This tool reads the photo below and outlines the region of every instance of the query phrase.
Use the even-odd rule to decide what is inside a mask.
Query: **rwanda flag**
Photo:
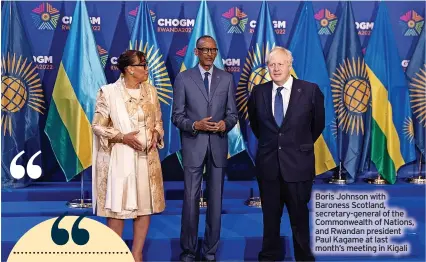
[[[42,86],[36,65],[34,63],[30,45],[23,26],[16,1],[5,1],[2,10],[2,26],[1,35],[2,39],[1,54],[2,87],[1,90],[1,109],[2,113],[1,120],[1,159],[2,171],[1,176],[2,188],[14,188],[27,186],[31,181],[30,176],[34,178],[40,177],[41,173],[14,172],[12,174],[10,168],[13,158],[19,154],[16,163],[26,168],[29,163],[30,158],[35,157],[35,161],[31,161],[36,165],[40,165],[40,139],[38,122],[40,114],[44,114],[46,109]]]
[[[254,86],[271,81],[271,78],[266,63],[266,59],[270,51],[276,44],[276,40],[269,9],[268,3],[263,0],[256,26],[248,52],[242,74],[241,74],[237,89],[237,106],[240,116],[245,122],[245,134],[247,141],[247,147],[253,163],[255,158],[257,150],[257,140],[252,132],[248,118],[248,110],[247,105],[249,97]]]
[[[217,43],[217,39],[206,1],[202,0],[200,5],[195,23],[195,26],[191,35],[186,54],[183,61],[180,71],[184,71],[189,68],[195,67],[198,63],[198,58],[193,51],[196,47],[196,42],[198,38],[204,35],[208,35],[212,37]],[[242,135],[240,129],[239,122],[232,130],[228,132],[228,157],[231,157],[245,150],[245,146]],[[213,64],[220,69],[224,70],[224,67],[219,48],[219,51]]]
[[[311,2],[305,2],[302,10],[289,48],[294,58],[292,74],[304,80],[317,83],[324,95],[325,109],[325,128],[322,134],[315,143],[314,147],[315,151],[315,165],[316,175],[321,174],[336,167],[338,162],[336,135],[333,129],[333,122],[335,118],[335,113],[333,109],[333,105],[330,82],[324,57],[319,37],[317,33],[317,28],[314,16],[313,8]]]
[[[180,149],[180,141],[178,129],[170,122],[172,111],[172,100],[173,92],[171,83],[162,52],[160,50],[156,37],[155,32],[147,2],[141,1],[138,10],[131,36],[129,48],[132,49],[141,51],[145,54],[149,68],[149,83],[155,87],[156,87],[162,112],[163,126],[165,133],[164,137],[165,147],[160,152],[160,159],[162,160],[169,155],[174,153]]]
[[[327,58],[327,65],[331,83],[331,89],[335,113],[336,117],[334,130],[337,134],[337,142],[339,155],[339,159],[348,173],[346,179],[348,183],[354,182],[357,174],[363,167],[365,155],[369,152],[365,149],[368,145],[370,132],[371,110],[370,104],[371,94],[371,89],[365,63],[362,54],[360,42],[355,25],[352,7],[350,2],[345,2],[343,8],[342,14],[338,22],[335,34],[330,47]]]
[[[425,156],[426,116],[426,71],[425,34],[425,27],[423,27],[422,32],[420,36],[416,47],[409,64],[407,68],[406,74],[410,82],[410,88],[409,86],[411,107],[413,114],[416,117],[413,121],[415,138],[415,142],[418,148],[424,157]]]
[[[390,22],[386,4],[381,1],[374,25],[374,29],[370,38],[365,57],[368,74],[370,79],[372,94],[372,123],[371,140],[372,144],[371,149],[371,157],[378,171],[386,181],[392,184],[396,182],[396,177],[398,169],[405,164],[415,160],[415,150],[413,141],[414,133],[407,83],[401,67],[401,63]]]
[[[101,62],[99,57],[86,6],[84,1],[77,1],[73,17],[73,21],[68,35],[53,92],[46,123],[45,132],[49,139],[54,153],[68,181],[87,168],[91,166],[92,162],[92,135],[91,124],[94,113],[97,92],[102,85],[106,84],[106,80]]]

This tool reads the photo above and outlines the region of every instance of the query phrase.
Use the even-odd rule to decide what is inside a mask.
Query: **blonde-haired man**
[[[281,254],[280,225],[283,209],[285,204],[289,214],[293,237],[294,252],[296,261],[315,261],[310,246],[310,236],[308,203],[310,199],[315,170],[314,143],[323,131],[325,122],[324,98],[319,88],[316,84],[296,79],[290,75],[293,59],[290,51],[282,47],[277,46],[272,49],[267,58],[267,65],[272,81],[254,87],[249,100],[248,108],[250,124],[253,131],[258,140],[258,149],[256,159],[257,175],[262,205],[263,219],[264,228],[262,249],[259,255],[259,261],[273,261],[282,260]]]

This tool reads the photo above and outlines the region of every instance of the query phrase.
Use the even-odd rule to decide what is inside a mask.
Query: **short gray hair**
[[[280,52],[286,54],[286,55],[289,59],[289,62],[291,66],[293,62],[293,57],[291,51],[283,47],[279,46],[274,46],[270,51],[267,56],[266,59],[266,63],[267,65],[269,61],[275,53]]]

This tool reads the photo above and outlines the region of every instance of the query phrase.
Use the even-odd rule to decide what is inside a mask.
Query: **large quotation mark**
[[[65,212],[65,213],[56,219],[51,229],[51,237],[54,243],[58,245],[64,245],[68,242],[69,238],[69,234],[67,230],[59,228],[58,226],[60,222],[68,213],[69,212]],[[90,237],[89,233],[86,229],[82,229],[78,228],[80,221],[88,214],[86,213],[77,218],[77,219],[74,223],[71,232],[72,241],[78,245],[84,245],[88,242]]]
[[[18,179],[20,179],[24,177],[25,173],[25,169],[23,166],[19,165],[16,164],[18,158],[26,152],[24,151],[20,151],[12,160],[10,166],[10,172],[13,178]],[[33,165],[33,162],[36,157],[40,154],[41,154],[41,151],[38,151],[30,158],[27,164],[26,170],[29,177],[33,179],[37,179],[41,176],[42,172],[41,167],[37,165]]]

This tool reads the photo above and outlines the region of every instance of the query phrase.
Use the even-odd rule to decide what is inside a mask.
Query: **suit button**
[[[278,149],[281,150],[282,148],[281,149],[280,145]]]
[[[284,134],[280,133],[279,132],[279,136],[282,136]]]

